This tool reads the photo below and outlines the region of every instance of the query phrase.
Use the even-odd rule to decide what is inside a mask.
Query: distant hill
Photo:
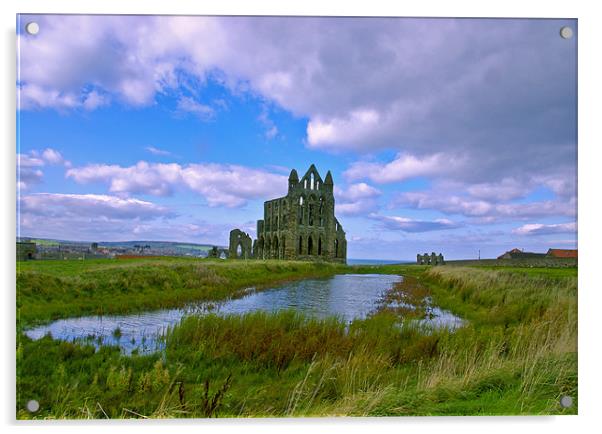
[[[96,241],[99,247],[127,248],[132,249],[142,246],[146,246],[153,250],[170,250],[203,251],[208,251],[215,245],[211,244],[202,244],[181,242],[163,241],[137,240],[129,241]],[[82,245],[89,246],[93,241],[77,241],[69,240],[51,239],[28,237],[21,237],[17,240],[29,240],[41,246],[77,245]],[[218,248],[226,248],[228,247],[218,245]]]
[[[98,241],[99,247],[105,246],[106,247],[116,247],[133,248],[136,246],[148,246],[152,249],[159,249],[164,248],[196,250],[208,251],[215,245],[211,244],[203,244],[179,242],[161,241],[134,240],[132,241]],[[222,246],[217,246],[220,248],[225,248]]]

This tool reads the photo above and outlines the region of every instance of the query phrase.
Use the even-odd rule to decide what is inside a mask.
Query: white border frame
[[[2,187],[1,263],[2,265],[5,333],[1,357],[3,385],[0,395],[1,421],[11,430],[20,426],[28,431],[39,427],[50,433],[80,432],[83,427],[91,432],[105,432],[108,427],[148,433],[162,433],[170,426],[179,430],[194,431],[210,429],[268,433],[286,430],[288,434],[320,429],[362,432],[371,428],[384,432],[439,430],[448,433],[506,433],[510,431],[582,432],[592,431],[597,419],[601,376],[596,368],[600,359],[598,324],[594,321],[599,314],[602,290],[597,284],[596,264],[602,242],[598,226],[602,220],[598,204],[601,166],[600,102],[602,98],[599,81],[602,76],[601,48],[602,34],[602,17],[595,9],[596,2],[507,0],[494,2],[463,0],[427,0],[396,4],[387,0],[354,1],[294,0],[290,2],[273,0],[196,1],[167,2],[160,0],[102,0],[83,2],[64,0],[3,0],[0,4],[3,53],[0,119],[3,138],[2,159],[3,170]],[[579,416],[549,417],[447,417],[308,419],[179,420],[138,422],[124,421],[104,423],[98,422],[56,421],[37,423],[15,422],[15,265],[16,199],[15,182],[16,43],[15,35],[16,13],[58,13],[238,15],[331,15],[364,16],[577,18],[579,22],[579,105],[579,154],[579,266]]]

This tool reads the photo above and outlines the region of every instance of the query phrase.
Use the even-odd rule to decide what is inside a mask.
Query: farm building
[[[550,257],[561,258],[577,258],[578,256],[578,251],[575,249],[554,249],[550,248],[547,253],[546,256]]]

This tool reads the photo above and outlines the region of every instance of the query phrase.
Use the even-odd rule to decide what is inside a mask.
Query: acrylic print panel
[[[17,418],[189,418],[232,417],[576,414],[577,410],[576,89],[577,21],[561,19],[512,19],[21,15],[17,19],[18,64],[17,223]]]

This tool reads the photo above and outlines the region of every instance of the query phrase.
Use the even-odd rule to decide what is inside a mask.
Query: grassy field
[[[493,269],[469,267],[365,266],[354,268],[298,263],[251,263],[166,260],[145,262],[140,260],[129,263],[28,263],[18,271],[18,302],[32,304],[24,317],[30,322],[47,319],[62,302],[67,315],[83,313],[95,304],[81,304],[80,282],[104,281],[92,296],[97,301],[119,296],[119,284],[130,282],[122,310],[146,308],[138,298],[158,296],[162,303],[181,302],[192,293],[192,278],[200,288],[194,293],[203,298],[221,298],[252,282],[265,283],[289,278],[350,271],[366,273],[394,273],[414,277],[391,289],[388,298],[407,297],[417,302],[428,295],[442,308],[449,309],[467,320],[467,325],[455,331],[420,329],[407,313],[384,308],[367,319],[346,324],[334,318],[319,320],[293,312],[251,313],[240,316],[190,316],[167,332],[165,354],[122,356],[117,348],[87,346],[55,341],[48,337],[35,341],[19,335],[17,353],[17,418],[32,418],[23,408],[29,399],[37,399],[42,406],[36,418],[222,417],[261,416],[573,414],[577,413],[577,269]],[[59,283],[42,297],[33,290],[31,282],[41,285],[51,278],[70,283],[71,292],[62,290]],[[171,290],[185,294],[182,299],[164,298],[151,276],[156,274],[158,279],[169,279]],[[573,396],[574,406],[565,410],[558,405],[562,395]],[[206,277],[229,279],[216,285]]]
[[[446,262],[446,264],[455,266],[498,267],[503,267],[530,268],[534,267],[539,268],[576,268],[578,264],[578,258],[559,258],[543,256],[544,257],[534,257],[507,259],[495,259],[451,260]]]

